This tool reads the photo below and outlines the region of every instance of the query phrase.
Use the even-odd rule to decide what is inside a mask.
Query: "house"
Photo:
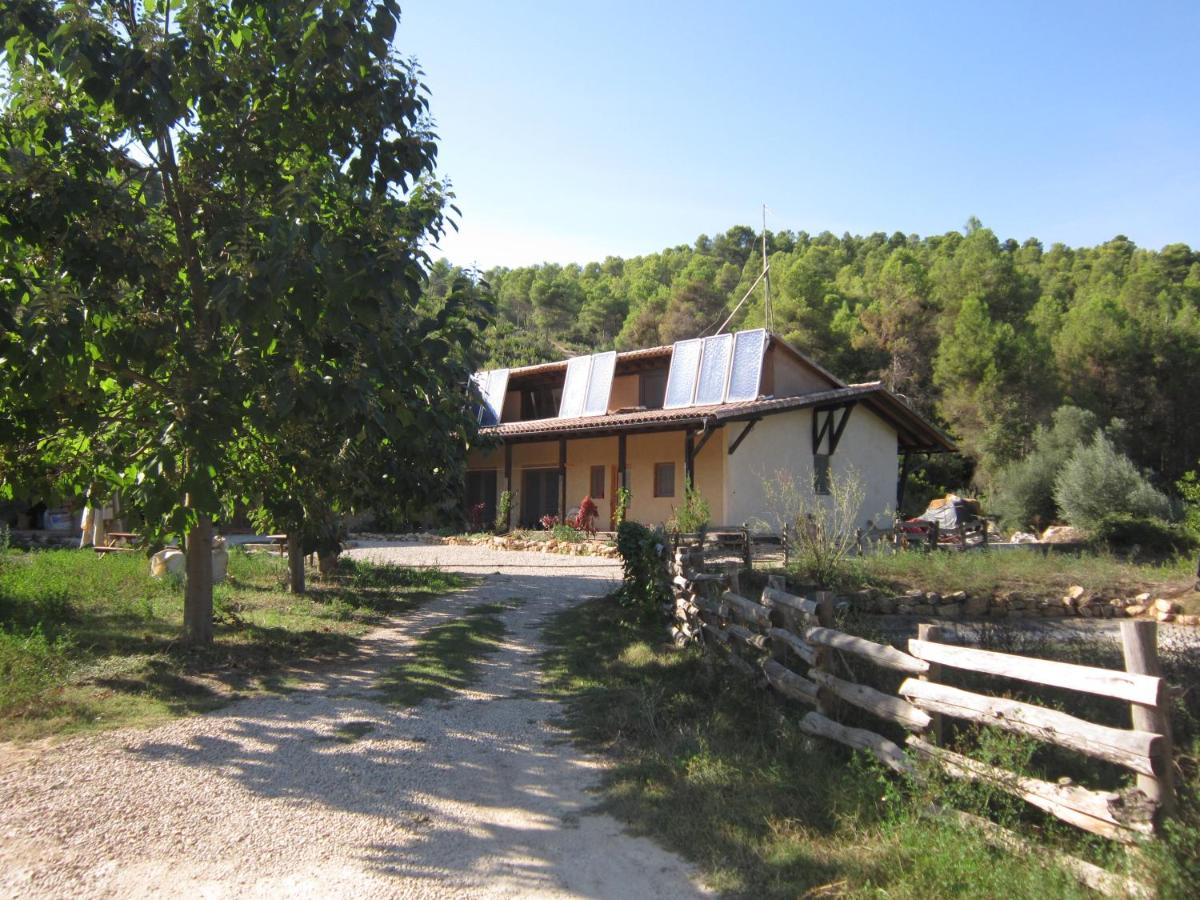
[[[682,500],[687,478],[709,502],[713,524],[762,523],[773,529],[776,525],[763,482],[783,469],[800,483],[827,495],[830,478],[853,468],[862,477],[865,494],[861,523],[883,522],[898,508],[909,454],[954,451],[951,440],[880,383],[848,385],[777,336],[758,329],[620,353],[600,353],[552,363],[478,373],[474,379],[480,395],[481,446],[469,453],[466,491],[468,508],[482,504],[486,523],[493,520],[500,491],[511,491],[510,525],[533,528],[543,516],[573,511],[587,494],[599,507],[601,528],[611,522],[620,486],[631,491],[627,518],[647,524],[665,523]]]

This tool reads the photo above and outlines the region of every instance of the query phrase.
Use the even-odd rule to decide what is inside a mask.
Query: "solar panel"
[[[732,334],[721,334],[704,339],[703,353],[694,401],[695,405],[708,405],[719,404],[724,401],[734,338]]]
[[[604,352],[591,357],[591,370],[582,415],[603,415],[607,412],[615,369],[617,355],[615,351]]]
[[[687,407],[692,405],[704,342],[701,338],[675,342],[673,349],[664,401],[664,409]]]
[[[560,405],[559,418],[572,418],[582,416],[587,394],[588,382],[591,369],[592,356],[581,356],[572,358],[567,361],[567,370]]]
[[[472,381],[481,396],[482,402],[476,409],[476,418],[478,423],[485,426],[498,425],[501,420],[509,373],[508,369],[479,371],[472,376]]]
[[[727,392],[724,402],[736,402],[756,399],[759,393],[764,356],[767,340],[764,328],[735,333],[734,338],[734,345]]]

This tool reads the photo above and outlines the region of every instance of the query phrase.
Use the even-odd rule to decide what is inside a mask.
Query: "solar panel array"
[[[754,400],[758,396],[767,337],[764,328],[676,342],[673,349],[664,403],[666,409]]]
[[[509,368],[476,372],[471,378],[483,401],[475,410],[476,419],[479,424],[485,426],[498,425],[501,420],[504,401],[509,375]]]
[[[615,350],[602,353],[572,358],[567,361],[567,369],[559,412],[559,418],[604,415],[608,408],[616,362]]]

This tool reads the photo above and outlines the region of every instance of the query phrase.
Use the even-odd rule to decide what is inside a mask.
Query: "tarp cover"
[[[936,522],[942,531],[953,530],[962,522],[972,519],[978,516],[980,512],[980,505],[977,500],[948,493],[944,498],[939,498],[932,501],[926,511],[918,518],[923,521]]]

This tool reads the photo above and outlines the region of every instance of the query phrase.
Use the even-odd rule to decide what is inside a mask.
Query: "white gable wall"
[[[725,459],[725,524],[750,523],[776,532],[780,526],[776,512],[770,508],[763,482],[782,469],[790,473],[803,490],[812,484],[812,410],[805,409],[763,417],[733,454]],[[895,430],[866,407],[860,404],[854,407],[831,462],[833,476],[842,477],[853,468],[862,480],[865,496],[858,524],[864,528],[873,520],[882,526],[890,524],[890,516],[894,510],[898,475],[898,448]],[[741,423],[728,423],[726,444],[732,444],[745,425]]]

